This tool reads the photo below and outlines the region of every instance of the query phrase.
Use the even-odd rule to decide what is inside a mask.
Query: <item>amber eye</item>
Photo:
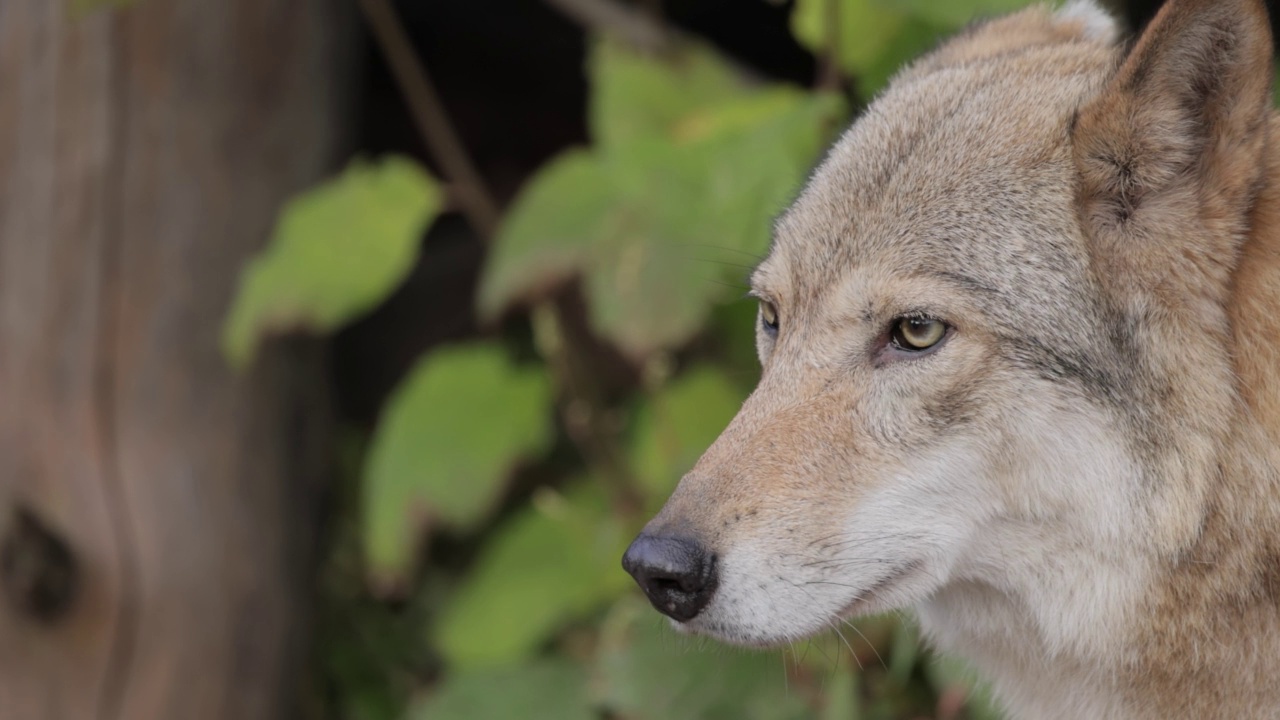
[[[931,348],[941,341],[946,334],[947,326],[942,321],[925,317],[904,317],[896,321],[892,330],[892,341],[900,349],[910,351],[921,351]]]
[[[771,302],[765,301],[760,301],[760,315],[761,321],[765,329],[772,333],[776,332],[778,328],[778,315],[776,307]]]

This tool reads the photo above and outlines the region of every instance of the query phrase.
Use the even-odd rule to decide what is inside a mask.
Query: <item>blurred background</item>
[[[961,666],[922,648],[909,613],[852,621],[823,638],[751,653],[673,634],[619,567],[625,547],[755,385],[754,303],[744,298],[746,275],[767,249],[771,219],[793,196],[820,155],[903,63],[972,20],[1027,4],[1012,0],[0,0],[0,717],[16,720],[53,718],[387,720],[534,718],[577,720],[999,718]],[[1132,28],[1151,18],[1159,0],[1113,0],[1108,6]]]

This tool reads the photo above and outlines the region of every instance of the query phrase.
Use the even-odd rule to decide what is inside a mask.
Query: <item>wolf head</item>
[[[1270,104],[1271,42],[1262,0],[1172,0],[1130,50],[1118,46],[1113,21],[1088,2],[1030,10],[975,26],[903,71],[838,142],[776,227],[774,245],[750,281],[761,308],[756,336],[763,372],[759,386],[627,553],[624,562],[657,607],[683,629],[742,644],[775,644],[821,631],[846,616],[914,606],[937,626],[980,627],[989,607],[1006,607],[1051,650],[1120,642],[1116,619],[1134,612],[1152,561],[1186,546],[1197,532],[1219,442],[1237,408],[1226,305],[1238,250],[1258,183]]]

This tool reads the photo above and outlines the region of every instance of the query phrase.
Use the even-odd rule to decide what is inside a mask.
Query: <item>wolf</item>
[[[1090,0],[1059,7],[1036,7],[975,25],[902,70],[834,146],[775,225],[771,249],[751,276],[762,378],[739,412],[629,548],[622,561],[654,605],[680,629],[741,645],[772,646],[817,633],[850,616],[913,608],[932,643],[971,661],[1016,718],[1280,718],[1280,149],[1268,140],[1280,121],[1271,108],[1272,40],[1263,0],[1170,0],[1134,42],[1121,43],[1116,22]]]

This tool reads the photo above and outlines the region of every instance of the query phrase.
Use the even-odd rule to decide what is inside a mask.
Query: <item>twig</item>
[[[643,50],[656,51],[663,49],[667,42],[667,32],[660,24],[644,13],[610,0],[544,0],[550,5],[582,25],[596,31],[616,36],[628,43]]]
[[[423,138],[456,191],[457,202],[476,232],[487,242],[493,238],[501,214],[449,120],[425,70],[388,0],[360,0],[360,6],[389,64]],[[559,370],[567,398],[561,408],[570,437],[587,463],[600,471],[614,491],[615,500],[625,512],[640,506],[635,481],[613,444],[615,439],[600,423],[604,402],[579,379],[588,375],[574,356],[575,348],[567,341],[543,350],[548,364]],[[647,18],[605,0],[546,0],[564,9],[575,8],[585,13],[580,20],[607,24],[615,30],[626,30],[628,42],[657,50],[666,42],[662,28]],[[554,300],[540,304],[533,312],[563,328],[564,302]]]
[[[456,190],[460,207],[477,233],[487,242],[494,236],[500,218],[498,207],[481,176],[473,164],[444,110],[430,78],[415,52],[389,0],[360,0],[360,6],[387,61],[416,122],[421,136]]]
[[[565,296],[560,296],[537,305],[534,310],[535,336],[539,338],[536,343],[558,381],[562,392],[561,415],[569,438],[587,465],[597,472],[599,478],[609,489],[616,508],[622,515],[631,516],[643,506],[638,481],[617,449],[617,436],[605,420],[608,413],[598,387],[591,381],[592,375],[579,346],[572,342],[569,318],[571,310]]]
[[[840,89],[842,75],[840,65],[840,0],[825,0],[824,10],[825,34],[820,73],[817,85],[818,89],[836,92]]]

